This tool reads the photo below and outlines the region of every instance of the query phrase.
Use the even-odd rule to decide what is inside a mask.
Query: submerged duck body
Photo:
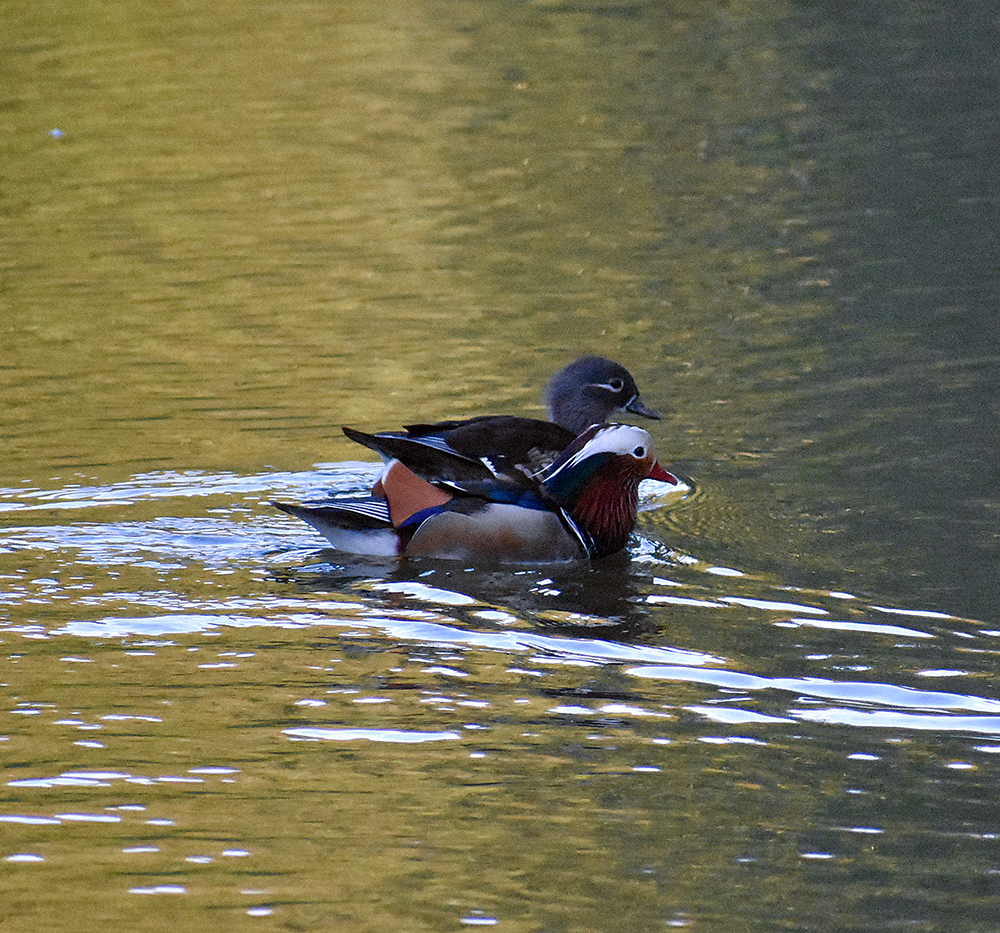
[[[305,521],[322,533],[335,548],[356,553],[387,556],[417,556],[476,561],[544,562],[603,557],[624,549],[635,521],[639,483],[658,469],[649,433],[631,425],[594,425],[577,437],[555,461],[537,471],[430,483],[398,459],[392,457],[371,496],[336,500],[314,507],[274,503],[279,508]],[[363,443],[369,439],[381,445],[381,436],[351,432],[351,436]]]

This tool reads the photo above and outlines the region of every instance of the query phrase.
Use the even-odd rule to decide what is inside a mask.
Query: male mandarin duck
[[[675,484],[679,482],[656,462],[649,433],[635,426],[603,423],[616,408],[658,418],[641,400],[633,378],[621,365],[599,357],[583,357],[563,369],[550,380],[544,395],[553,422],[507,416],[493,416],[406,426],[403,431],[368,434],[345,427],[346,436],[378,452],[388,465],[369,497],[336,499],[316,506],[273,504],[316,528],[335,548],[359,554],[390,556],[422,556],[468,560],[537,562],[604,557],[624,548],[636,518],[639,482],[647,477]]]

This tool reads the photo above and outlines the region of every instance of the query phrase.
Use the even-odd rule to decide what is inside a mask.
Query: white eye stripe
[[[647,452],[653,450],[652,437],[643,429],[630,425],[613,424],[601,428],[564,466],[577,463],[598,452],[608,452],[623,455],[633,455],[638,447]]]

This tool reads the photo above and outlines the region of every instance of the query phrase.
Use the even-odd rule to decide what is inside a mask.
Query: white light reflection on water
[[[731,707],[702,706],[685,706],[688,711],[697,713],[709,720],[730,725],[739,725],[763,723],[795,723],[794,719],[783,717],[773,716]]]
[[[577,705],[559,705],[548,710],[549,715],[586,716],[614,716],[639,717],[669,719],[673,718],[673,713],[644,709],[632,705],[617,703],[608,703],[595,708]]]
[[[43,777],[9,780],[7,786],[49,789],[59,787],[96,788],[110,788],[114,781],[143,785],[164,784],[204,784],[204,778],[179,775],[163,775],[156,777],[141,776],[126,772],[82,771],[68,771],[54,777]],[[121,819],[116,816],[94,816],[74,814],[56,814],[52,819],[77,820],[93,820],[101,822],[117,822]],[[203,769],[191,769],[191,773],[230,774],[239,772],[230,768],[207,768]],[[143,806],[118,806],[122,810],[143,810]],[[0,820],[6,819],[0,815]]]
[[[378,592],[398,593],[411,596],[429,602],[449,606],[474,605],[476,600],[468,596],[439,588],[428,586],[419,583],[388,582],[371,584],[371,590]]]
[[[648,604],[663,604],[709,608],[717,609],[724,608],[723,603],[689,597],[681,597],[656,594],[651,594],[644,599]]]
[[[951,731],[990,734],[1000,734],[1000,716],[957,716],[926,714],[910,714],[897,711],[877,710],[871,711],[836,708],[827,710],[798,711],[794,714],[798,719],[832,725],[846,725],[864,728],[898,729],[943,732]]]
[[[628,673],[637,677],[687,681],[746,691],[774,689],[826,699],[840,699],[906,708],[966,710],[976,712],[994,712],[1000,715],[1000,700],[942,692],[924,691],[889,684],[854,682],[838,682],[817,678],[769,678],[728,671],[694,670],[679,668],[647,666],[628,669]]]
[[[1000,733],[1000,700],[947,692],[925,691],[883,683],[839,682],[817,678],[768,678],[734,672],[646,666],[628,669],[628,673],[636,677],[704,684],[750,693],[765,690],[776,690],[794,694],[801,702],[803,698],[846,701],[866,708],[789,709],[787,714],[797,720],[837,725],[918,730]],[[696,706],[688,708],[715,721],[754,722],[758,714],[728,707],[724,711],[715,707]],[[927,711],[949,711],[994,714],[990,715],[956,715],[952,713]],[[790,721],[779,717],[768,720],[773,722]]]
[[[491,632],[470,630],[438,622],[394,618],[336,619],[313,612],[302,615],[292,614],[268,620],[268,624],[284,627],[322,626],[379,631],[396,639],[416,642],[490,649],[506,653],[536,652],[554,659],[564,658],[594,662],[636,662],[699,665],[724,663],[723,659],[711,655],[677,649],[625,644],[605,640],[554,636],[520,631]],[[139,635],[188,634],[226,626],[245,627],[261,624],[261,620],[253,617],[201,614],[194,615],[179,614],[141,618],[116,618],[93,621],[72,622],[52,634],[115,638]],[[330,602],[331,608],[341,608],[337,602]]]
[[[282,730],[284,734],[295,740],[312,741],[330,741],[345,742],[363,740],[373,742],[383,742],[395,744],[408,744],[454,740],[458,740],[462,737],[456,732],[426,732],[383,729],[352,729],[303,727]]]
[[[891,614],[910,616],[918,618],[934,619],[939,620],[954,620],[956,617],[949,614],[935,611],[923,610],[914,610],[873,605],[870,608],[875,611]]]
[[[0,822],[14,823],[25,825],[60,825],[60,820],[51,817],[33,816],[14,814],[0,814]]]
[[[777,623],[786,627],[807,627],[839,631],[910,637],[924,639],[930,639],[936,637],[930,633],[910,628],[872,623],[855,622],[843,620],[822,620],[811,618],[796,618]]]
[[[355,491],[374,481],[380,469],[378,465],[366,461],[316,465],[318,470],[298,473],[276,472],[247,475],[193,471],[167,471],[135,475],[121,482],[105,485],[70,484],[52,489],[30,488],[0,488],[0,513],[36,509],[83,509],[109,505],[124,506],[147,500],[211,496],[240,497],[264,497],[277,492],[286,495],[317,495],[317,488],[322,483],[324,495]]]

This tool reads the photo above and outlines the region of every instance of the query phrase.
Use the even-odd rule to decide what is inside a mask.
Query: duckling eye
[[[640,445],[635,448],[632,453],[636,458],[641,459],[646,456],[646,451],[644,447]]]

